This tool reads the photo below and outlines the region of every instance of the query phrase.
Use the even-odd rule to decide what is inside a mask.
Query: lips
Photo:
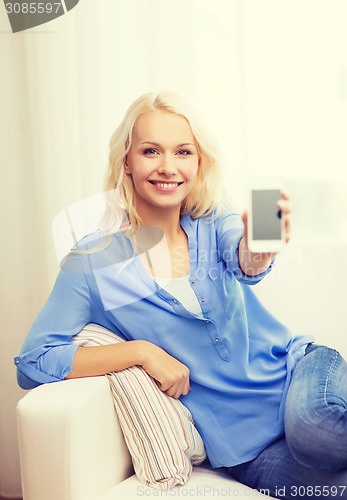
[[[183,184],[183,181],[179,182],[165,182],[153,180],[149,180],[148,182],[157,187],[161,189],[166,189],[171,190],[169,189],[174,189],[180,185]]]

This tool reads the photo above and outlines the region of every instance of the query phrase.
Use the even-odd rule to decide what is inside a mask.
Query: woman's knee
[[[304,412],[295,419],[286,419],[285,430],[288,446],[295,459],[303,465],[317,469],[323,469],[333,471],[341,470],[347,467],[347,413],[340,408],[336,407],[326,408],[325,412],[319,416],[321,409],[317,411],[313,408]]]
[[[347,468],[347,365],[338,352],[327,348],[320,352],[316,351],[315,362],[319,365],[311,371],[307,370],[308,366],[303,370],[299,370],[296,376],[295,386],[293,390],[289,390],[285,410],[285,430],[287,442],[292,454],[298,462],[311,468],[335,471]],[[321,372],[322,376],[318,378],[317,373]]]

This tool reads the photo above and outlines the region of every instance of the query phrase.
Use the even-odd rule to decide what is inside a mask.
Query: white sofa
[[[108,383],[104,376],[86,379],[70,380],[41,386],[28,393],[19,403],[17,409],[23,492],[24,500],[99,500],[136,499],[140,497],[165,496],[165,492],[145,488],[134,475],[129,454],[125,445],[114,409]],[[278,263],[269,276],[255,287],[255,291],[276,316],[297,333],[314,333],[317,342],[337,347],[347,359],[347,344],[345,332],[345,285],[347,274],[344,263],[347,247],[346,243],[328,243],[320,241],[304,245],[290,243],[278,259]],[[196,467],[187,485],[168,492],[166,496],[183,496],[204,498],[254,496],[258,494],[217,471]]]
[[[141,497],[165,496],[202,497],[206,499],[217,497],[264,496],[259,493],[238,483],[227,475],[207,467],[194,467],[191,478],[186,485],[167,492],[158,491],[143,485],[134,474],[130,456],[124,442],[122,433],[113,405],[113,401],[106,376],[63,381],[40,386],[31,391],[17,404],[17,415],[21,463],[23,495],[24,500],[137,500]]]

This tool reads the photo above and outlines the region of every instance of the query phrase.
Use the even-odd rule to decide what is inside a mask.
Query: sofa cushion
[[[212,468],[208,466],[198,466],[193,468],[191,477],[186,485],[176,487],[165,495],[172,497],[183,498],[203,498],[203,500],[211,500],[217,498],[260,498],[271,498],[267,489],[261,493],[240,483],[221,470]],[[163,495],[163,493],[155,492],[149,488],[140,483],[134,474],[127,479],[103,494],[96,500],[113,500],[117,499],[136,500],[140,497],[147,498],[155,497],[155,493],[159,495]]]

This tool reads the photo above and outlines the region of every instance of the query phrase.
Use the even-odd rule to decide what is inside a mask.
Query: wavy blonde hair
[[[163,91],[159,93],[148,93],[141,96],[128,108],[123,120],[111,136],[110,143],[109,161],[104,185],[105,209],[99,222],[100,237],[95,247],[85,250],[78,248],[71,250],[69,254],[92,254],[107,248],[111,241],[113,233],[126,234],[133,236],[141,224],[141,218],[136,210],[135,195],[135,190],[131,176],[126,174],[124,168],[127,155],[131,147],[133,129],[139,116],[152,111],[159,110],[182,116],[189,122],[197,146],[199,158],[199,168],[192,189],[182,203],[181,208],[181,215],[190,214],[193,218],[204,217],[211,222],[216,218],[224,207],[230,206],[230,202],[223,189],[222,174],[218,148],[211,136],[204,128],[197,114],[183,97],[169,91]],[[133,248],[135,256],[135,246]]]
[[[131,228],[138,227],[141,223],[141,219],[136,210],[135,195],[134,188],[131,176],[125,174],[124,165],[132,143],[132,132],[137,119],[141,115],[152,111],[159,110],[183,116],[189,123],[197,144],[199,156],[199,169],[191,191],[183,201],[181,207],[181,215],[189,214],[194,218],[206,216],[226,203],[226,197],[223,193],[222,186],[221,171],[218,148],[199,120],[196,113],[182,96],[169,91],[163,91],[159,93],[148,93],[141,96],[131,105],[125,115],[123,120],[113,134],[110,141],[109,162],[105,182],[105,190],[110,192],[116,188],[124,209],[128,215]],[[106,226],[111,227],[116,225],[117,215],[117,208],[109,202],[108,220]]]

